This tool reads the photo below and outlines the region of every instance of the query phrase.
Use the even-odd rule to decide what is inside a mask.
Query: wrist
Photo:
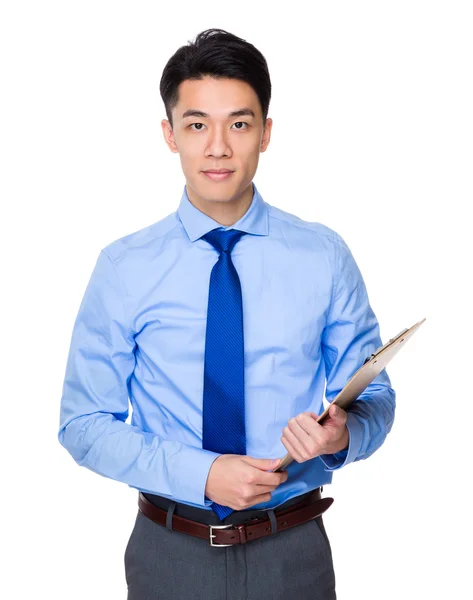
[[[344,444],[343,445],[340,449],[340,451],[347,450],[349,446],[349,441],[350,439],[348,427],[345,424],[345,427],[343,435],[340,444]]]

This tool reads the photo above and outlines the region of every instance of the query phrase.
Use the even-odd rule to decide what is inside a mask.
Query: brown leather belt
[[[246,543],[272,534],[270,519],[254,517],[241,524],[211,525],[201,523],[173,514],[172,519],[172,529],[209,541],[209,545],[216,547],[222,547]],[[322,498],[320,488],[316,488],[313,493],[308,495],[301,501],[281,511],[273,510],[277,523],[277,532],[282,531],[306,522],[319,516],[329,508],[335,499],[330,497]],[[167,511],[154,505],[140,492],[138,500],[139,509],[148,518],[161,525],[166,526]]]

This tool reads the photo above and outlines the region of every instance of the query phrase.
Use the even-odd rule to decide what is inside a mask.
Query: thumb
[[[335,404],[332,404],[330,408],[330,415],[333,417],[337,417],[340,413],[339,409],[338,408]]]
[[[262,470],[269,470],[277,468],[281,461],[281,458],[274,459],[270,459],[256,458],[247,456],[246,461],[253,466],[258,468]]]

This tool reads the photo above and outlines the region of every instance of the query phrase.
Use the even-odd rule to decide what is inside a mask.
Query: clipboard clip
[[[379,354],[383,350],[393,343],[398,339],[405,333],[408,331],[408,328],[405,328],[398,334],[389,340],[386,344],[379,347],[376,351],[366,358],[362,365],[364,365]]]

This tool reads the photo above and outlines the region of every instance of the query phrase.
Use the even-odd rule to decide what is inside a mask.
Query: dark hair
[[[250,43],[222,29],[206,29],[198,34],[194,42],[180,47],[168,61],[164,68],[160,82],[160,92],[169,122],[173,127],[172,110],[179,101],[178,86],[185,80],[199,80],[206,76],[210,76],[214,78],[231,78],[244,81],[252,87],[257,95],[262,108],[263,123],[266,122],[271,95],[271,83],[267,63],[261,52]]]

